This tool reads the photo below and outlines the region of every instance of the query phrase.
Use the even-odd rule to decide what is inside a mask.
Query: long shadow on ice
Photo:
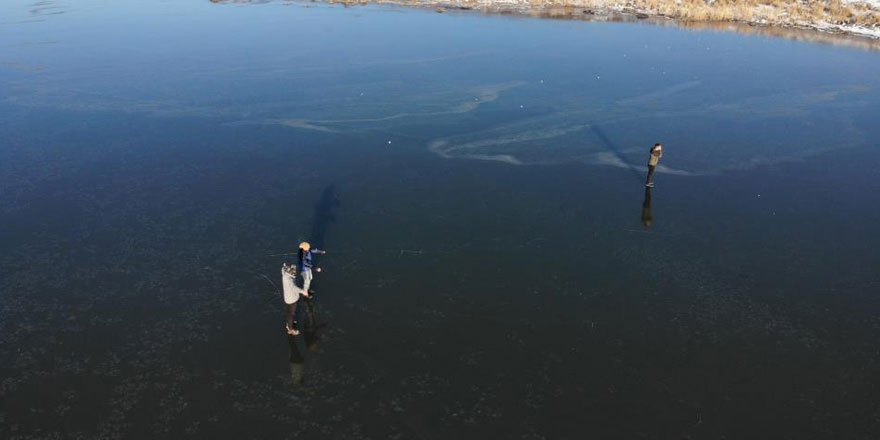
[[[329,184],[322,192],[321,196],[315,206],[311,231],[307,239],[316,247],[321,248],[325,245],[326,234],[330,224],[334,223],[336,219],[335,210],[340,204],[335,194],[335,184]]]
[[[630,163],[623,154],[620,148],[615,143],[611,141],[602,129],[598,126],[591,123],[590,125],[591,129],[606,149],[618,159],[625,167],[631,171],[635,179],[640,183],[644,180],[644,176],[641,173],[636,165]]]

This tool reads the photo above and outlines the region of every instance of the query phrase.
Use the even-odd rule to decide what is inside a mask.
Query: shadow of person
[[[336,196],[335,184],[328,184],[324,189],[314,208],[313,221],[310,234],[308,238],[314,247],[323,248],[329,226],[336,221],[336,210],[340,204]]]
[[[318,348],[319,336],[319,331],[323,329],[327,324],[319,324],[316,317],[315,307],[313,299],[307,299],[305,303],[306,307],[306,315],[307,315],[305,327],[303,331],[304,341],[306,348],[309,352],[316,352]]]
[[[614,143],[610,139],[600,127],[594,124],[589,124],[593,132],[609,153],[610,153],[623,165],[628,169],[629,169],[636,179],[640,182],[642,181],[642,176],[637,167],[630,163],[624,155],[620,148]]]
[[[301,352],[297,343],[297,337],[292,335],[288,335],[288,341],[290,352],[290,372],[292,384],[297,387],[301,387],[304,385],[305,367],[305,359]]]
[[[335,184],[331,183],[324,188],[319,199],[314,206],[312,225],[310,233],[304,240],[297,252],[297,263],[300,270],[298,279],[303,281],[304,288],[311,293],[315,293],[310,289],[314,274],[311,262],[312,254],[317,253],[322,254],[326,252],[319,249],[324,247],[328,226],[336,221],[336,209],[340,204],[335,194]],[[322,272],[321,268],[317,267],[314,272]],[[302,245],[306,245],[305,249]]]
[[[304,328],[299,332],[303,337],[303,344],[305,348],[305,352],[301,350],[300,345],[297,341],[298,336],[288,335],[288,342],[290,353],[289,363],[291,384],[297,388],[304,388],[305,384],[306,368],[306,355],[317,352],[320,338],[319,333],[327,324],[319,324],[317,320],[314,300],[310,298],[301,298],[299,302],[304,302],[306,316]]]
[[[652,189],[653,188],[647,187],[645,189],[644,200],[642,205],[641,218],[642,223],[645,228],[651,228],[653,224],[653,219],[651,203]]]

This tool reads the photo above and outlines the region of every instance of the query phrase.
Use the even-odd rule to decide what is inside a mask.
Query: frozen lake
[[[216,4],[206,1],[9,1],[0,6],[0,438],[675,438],[875,438],[880,430],[880,297],[880,148],[880,52],[763,36],[628,23],[543,20],[385,7],[346,8],[315,3]],[[328,250],[315,281],[314,329],[293,340],[283,333],[283,305],[277,291],[280,264],[302,239]],[[659,141],[666,147],[650,194],[643,184],[649,147]],[[304,304],[298,322],[309,321]]]

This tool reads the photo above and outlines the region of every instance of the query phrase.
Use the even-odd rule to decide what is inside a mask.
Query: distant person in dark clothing
[[[651,194],[652,188],[647,186],[645,190],[644,201],[642,207],[641,220],[645,228],[651,228],[653,223],[653,219],[651,207]]]
[[[321,271],[321,267],[314,268],[314,264],[312,259],[314,255],[325,254],[325,251],[315,248],[311,248],[311,245],[307,242],[303,242],[299,244],[298,258],[298,267],[303,280],[303,291],[308,292],[313,277],[312,268],[317,272]]]
[[[659,164],[659,161],[662,156],[662,144],[656,143],[651,149],[648,164],[648,172],[645,185],[650,188],[654,187],[653,176],[655,171],[655,167]]]

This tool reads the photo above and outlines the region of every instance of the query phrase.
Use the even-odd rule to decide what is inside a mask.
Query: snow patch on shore
[[[813,25],[816,30],[826,32],[841,32],[851,34],[853,35],[880,39],[880,27],[870,27],[850,25],[841,25],[824,22],[820,22]]]
[[[871,8],[876,10],[880,10],[880,0],[843,0],[843,3],[848,4],[866,4],[871,7]]]
[[[880,39],[880,28],[873,28],[853,26],[840,26],[839,29],[845,32],[851,33],[857,35],[861,35],[870,37]]]

